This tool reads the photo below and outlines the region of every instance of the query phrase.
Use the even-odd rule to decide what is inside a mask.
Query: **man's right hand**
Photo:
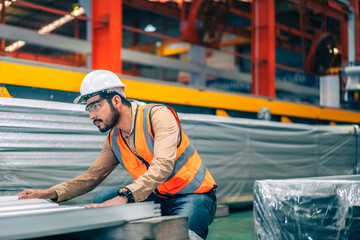
[[[19,199],[27,199],[33,198],[52,199],[56,199],[57,197],[57,195],[55,191],[51,188],[47,189],[26,189],[23,191],[17,194],[19,197]]]

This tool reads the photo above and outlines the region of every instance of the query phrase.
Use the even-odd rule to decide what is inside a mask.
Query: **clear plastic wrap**
[[[179,114],[182,125],[218,184],[217,194],[219,202],[225,203],[230,205],[245,201],[251,201],[253,194],[253,185],[255,180],[270,179],[285,179],[297,177],[306,177],[353,174],[357,166],[357,151],[359,144],[357,140],[357,125],[339,126],[320,126],[301,124],[290,124],[275,122],[246,119],[189,114]]]
[[[315,178],[280,180],[268,180],[256,181],[254,185],[254,239],[263,240],[268,240],[272,239],[281,240],[309,240],[322,239],[331,240],[360,239],[360,175],[353,175],[351,176],[342,176]]]

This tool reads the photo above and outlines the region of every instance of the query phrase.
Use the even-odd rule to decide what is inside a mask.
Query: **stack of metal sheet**
[[[9,197],[0,197],[0,239],[21,239],[45,237],[48,239],[52,236],[56,239],[77,239],[81,236],[82,239],[106,239],[112,239],[110,235],[114,233],[108,228],[118,227],[130,221],[156,217],[160,216],[160,210],[159,205],[149,202],[121,205],[108,207],[87,209],[79,206],[71,206],[63,207],[44,199],[29,199],[19,200],[14,196]]]
[[[281,179],[295,177],[307,177],[327,175],[346,175],[358,170],[357,157],[359,144],[358,137],[358,127],[354,125],[337,127],[327,126],[315,126],[300,124],[287,124],[275,122],[192,114],[179,114],[181,124],[216,181],[218,186],[217,195],[219,201],[224,203],[242,201],[246,195],[252,196],[253,185],[255,180],[266,179]],[[90,120],[88,115],[84,110],[84,106],[66,103],[33,100],[0,98],[0,195],[14,195],[25,188],[47,188],[60,182],[69,180],[79,175],[93,163],[101,149],[106,138],[106,134],[100,133]],[[91,202],[97,192],[105,188],[117,186],[124,186],[132,182],[133,178],[122,167],[118,167],[103,183],[92,192],[70,201],[69,204],[83,204]]]
[[[0,98],[0,185],[1,195],[14,195],[25,188],[47,188],[60,182],[70,180],[83,172],[93,163],[100,151],[106,138],[106,134],[101,134],[93,124],[84,110],[84,106],[72,104],[33,100]],[[120,186],[130,183],[133,179],[127,172],[119,168],[93,192],[77,199],[69,204],[91,203],[96,192],[107,187]]]

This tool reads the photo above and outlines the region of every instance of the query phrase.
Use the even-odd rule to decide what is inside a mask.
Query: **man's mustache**
[[[93,122],[94,125],[95,123],[96,122],[103,122],[103,120],[101,119],[94,119]]]

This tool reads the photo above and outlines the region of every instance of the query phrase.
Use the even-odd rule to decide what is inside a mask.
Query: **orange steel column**
[[[2,8],[0,12],[0,18],[1,18],[0,22],[1,24],[5,24],[5,15],[6,9],[5,4],[5,0],[1,0],[0,3],[2,6]],[[5,39],[0,39],[0,53],[4,53],[5,51]]]
[[[252,30],[251,35],[252,43],[251,47],[252,55],[252,94],[270,97],[275,98],[275,4],[274,0],[253,0],[252,5]]]
[[[112,71],[116,73],[122,73],[122,67],[121,52],[122,44],[122,0],[109,0],[105,1],[101,0],[92,0],[92,16],[93,20],[92,29],[92,69],[104,69]]]
[[[341,24],[341,47],[342,47],[341,52],[342,54],[341,53],[342,66],[346,66],[348,63],[348,29],[348,25],[347,21],[342,21]]]

